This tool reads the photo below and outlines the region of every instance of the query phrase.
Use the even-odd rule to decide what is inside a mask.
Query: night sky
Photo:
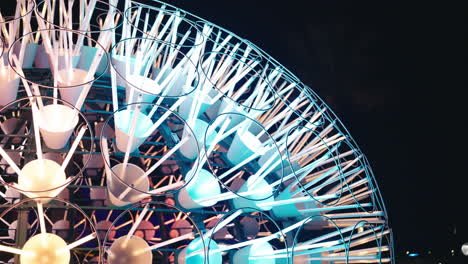
[[[313,88],[339,116],[370,161],[386,204],[395,238],[395,252],[399,258],[397,263],[406,263],[403,257],[407,250],[425,255],[431,250],[431,262],[407,262],[417,263],[468,263],[468,257],[449,257],[451,248],[455,250],[455,255],[461,255],[460,248],[463,243],[468,242],[468,179],[465,167],[466,150],[467,122],[464,98],[466,69],[467,30],[466,15],[468,10],[459,6],[445,6],[431,5],[427,2],[416,4],[386,2],[358,4],[354,0],[339,4],[326,1],[245,1],[186,1],[178,0],[168,2],[226,28],[250,40],[269,53],[298,76],[305,83]]]

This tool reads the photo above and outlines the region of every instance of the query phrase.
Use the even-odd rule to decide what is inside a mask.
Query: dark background
[[[326,1],[249,1],[245,0],[227,1],[194,1],[172,0],[167,2],[224,27],[256,44],[270,54],[316,91],[338,115],[369,159],[374,171],[389,213],[390,225],[394,229],[395,249],[398,263],[468,263],[468,257],[462,256],[460,249],[462,244],[468,241],[468,176],[465,169],[467,131],[466,127],[465,90],[467,35],[467,9],[460,5],[432,4],[428,1],[419,3],[395,3],[390,1],[368,2],[349,1],[337,4]],[[410,259],[406,256],[405,251],[418,252],[422,257]]]

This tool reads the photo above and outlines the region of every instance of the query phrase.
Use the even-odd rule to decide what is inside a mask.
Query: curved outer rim
[[[338,117],[326,103],[307,85],[303,85],[303,90],[306,94],[309,100],[319,100],[321,104],[327,108],[327,111],[331,118],[337,122],[336,129],[343,132],[348,138],[349,143],[356,149],[356,154],[362,154],[362,152],[358,146],[356,142],[342,122]],[[379,198],[377,202],[382,208],[385,214],[385,218],[388,223],[388,213],[383,199],[379,188],[375,179],[374,174],[367,158],[364,154],[362,157],[363,163],[364,161],[366,175],[371,178],[371,183],[373,184],[376,191],[376,194]],[[260,48],[249,41],[245,40],[248,44],[249,42],[271,62],[279,66],[287,72],[290,76],[299,81],[299,78],[298,78],[267,53]],[[162,2],[158,0],[151,0],[154,2],[169,6],[175,9],[185,13],[207,23],[211,23],[204,19],[180,9],[172,5]],[[236,34],[232,33],[232,35],[237,36]],[[228,29],[224,31],[229,32]],[[222,27],[218,27],[222,29]]]
[[[368,160],[366,156],[362,152],[354,138],[351,135],[343,123],[332,109],[308,86],[304,84],[304,90],[311,101],[314,97],[322,103],[327,108],[327,112],[331,113],[332,116],[341,127],[351,144],[356,148],[357,152],[363,155],[363,159],[365,163],[366,167],[365,168],[366,172],[375,184],[376,195],[380,198],[378,202],[382,208],[381,208],[385,214],[385,218],[388,223],[389,220],[388,213],[378,185],[375,180],[375,176]],[[269,60],[282,68],[287,70],[288,74],[298,80],[300,79],[292,73],[285,67],[275,59],[268,53],[251,42],[247,40],[245,40],[254,45],[257,50],[265,55]],[[173,5],[157,0],[151,0],[153,2],[168,6],[185,13],[201,21],[212,24],[212,23],[198,16],[177,7]],[[224,28],[220,26],[217,26],[220,28],[240,39],[244,39]]]

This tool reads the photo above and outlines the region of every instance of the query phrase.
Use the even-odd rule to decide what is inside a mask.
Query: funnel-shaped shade
[[[131,84],[126,84],[126,97],[127,103],[142,102],[148,103],[152,103],[156,96],[154,95],[160,93],[161,87],[157,83],[157,82],[149,78],[139,75],[131,75],[129,79]],[[141,94],[142,98],[141,101],[136,100]],[[131,98],[131,89],[133,89],[133,95]]]
[[[148,178],[141,180],[138,179],[145,173],[142,169],[135,165],[129,163],[126,168],[124,174],[122,169],[124,164],[118,164],[112,168],[113,175],[106,177],[108,188],[108,195],[109,201],[113,204],[117,206],[122,206],[137,202],[141,200],[141,192],[143,191],[147,192],[149,189],[149,182]],[[118,199],[119,196],[130,187],[132,184],[137,183],[122,199]]]
[[[135,130],[133,138],[131,143],[130,152],[135,151],[145,140],[148,135],[148,131],[153,124],[150,118],[144,114],[140,112],[135,111],[126,109],[118,112],[114,116],[114,120],[116,127],[116,135],[117,147],[120,152],[125,152],[127,148],[127,144],[130,138],[131,125],[133,118],[134,114],[137,114],[137,118]]]
[[[222,264],[222,257],[221,252],[211,253],[210,254],[209,250],[215,250],[219,248],[216,242],[212,240],[209,241],[209,248],[208,252],[204,250],[204,246],[207,247],[208,245],[208,241],[204,241],[205,245],[202,242],[201,238],[197,238],[190,242],[188,246],[181,251],[178,256],[177,261],[178,264],[202,264],[206,263],[213,264]],[[192,255],[194,256],[186,257],[186,256],[196,251],[200,251],[200,254]],[[205,263],[205,255],[208,254],[207,260]]]
[[[73,50],[63,49],[58,49],[56,53],[49,59],[57,59],[57,69],[60,70],[65,69],[76,68],[80,59],[81,52],[77,54],[73,54]]]
[[[187,97],[182,103],[179,108],[178,112],[180,116],[186,120],[188,120],[190,113],[191,109],[195,106],[195,102],[200,103],[201,100],[201,105],[197,115],[196,118],[200,117],[208,109],[211,105],[212,98],[208,95],[201,98],[196,98],[194,101],[195,94],[193,91],[191,94],[187,95]]]
[[[233,204],[236,209],[246,207],[255,208],[261,211],[269,210],[273,207],[268,205],[266,206],[258,204],[268,202],[273,202],[274,200],[273,195],[272,197],[273,192],[273,188],[263,179],[259,180],[255,180],[254,177],[249,177],[242,187],[240,188],[239,193],[246,192],[250,192],[255,191],[255,193],[246,196],[233,199]]]
[[[64,105],[56,104],[50,104],[42,108],[40,114],[39,127],[46,146],[52,149],[62,149],[67,143],[74,129],[78,122],[78,113],[76,110]]]
[[[240,163],[251,156],[260,149],[261,143],[259,139],[249,131],[245,131],[242,133],[236,133],[228,151],[227,157],[230,162],[235,165]]]
[[[71,70],[64,69],[58,71],[58,87],[69,87],[67,88],[59,88],[60,94],[62,99],[73,105],[76,103],[85,85],[79,85],[87,82],[86,77],[88,74],[88,72],[84,70],[75,68]]]
[[[192,175],[196,169],[192,169],[187,175],[185,180],[189,182],[178,194],[178,198],[179,204],[183,207],[187,209],[199,208],[214,205],[217,201],[196,202],[196,200],[200,200],[207,197],[211,197],[220,194],[221,190],[218,182],[214,176],[207,170],[201,169],[197,175]]]
[[[313,200],[299,203],[293,203],[287,204],[277,205],[272,208],[273,215],[278,218],[282,218],[295,217],[299,219],[316,215],[320,215],[320,212],[307,213],[306,216],[302,213],[300,211],[304,210],[313,209],[317,208],[317,203]],[[274,201],[286,201],[297,197],[292,197],[291,188],[286,188],[285,190],[281,191]]]
[[[121,55],[113,54],[111,60],[112,65],[115,69],[117,72],[116,77],[117,85],[122,87],[126,87],[126,82],[124,78],[122,77],[126,78],[127,74],[130,74],[133,70],[135,66],[136,60],[137,59],[133,56],[128,57]],[[126,72],[127,67],[126,64],[130,64],[128,68],[131,69],[129,73]]]

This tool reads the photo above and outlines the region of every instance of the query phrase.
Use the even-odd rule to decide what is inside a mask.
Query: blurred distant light
[[[419,253],[411,253],[407,255],[410,257],[415,257],[419,256]]]
[[[463,254],[463,255],[468,256],[468,243],[464,243],[461,248],[461,250]]]
[[[410,254],[409,253],[409,251],[406,251],[406,255]]]

